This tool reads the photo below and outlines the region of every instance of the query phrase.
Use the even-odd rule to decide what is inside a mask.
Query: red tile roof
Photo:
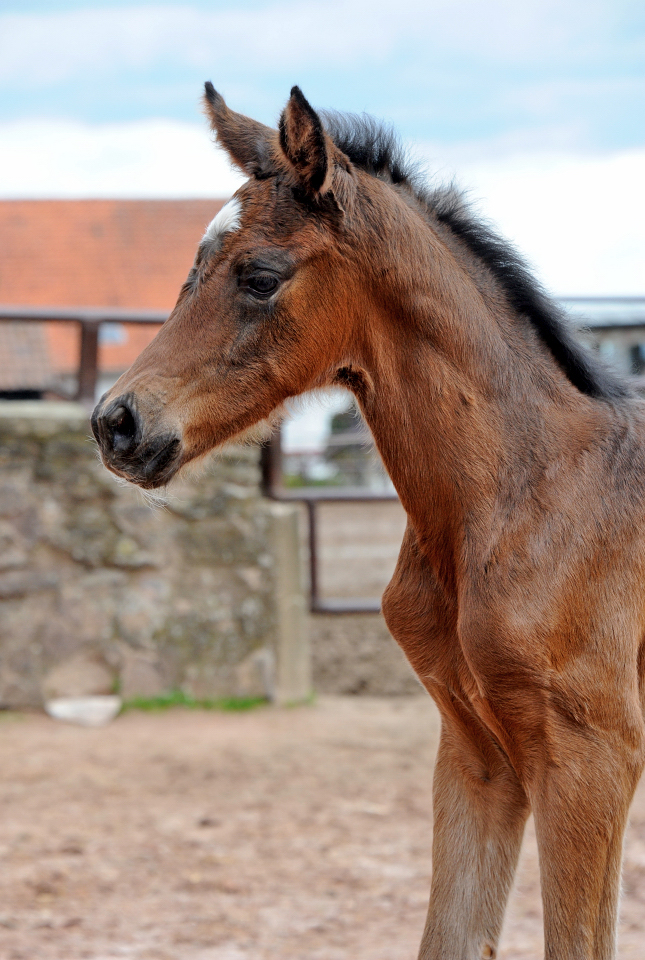
[[[194,257],[196,247],[207,224],[223,204],[224,200],[0,200],[0,303],[29,306],[114,306],[122,308],[171,310]],[[53,323],[42,326],[31,323],[32,332],[18,344],[16,326],[0,323],[0,386],[7,390],[7,367],[16,368],[12,360],[19,346],[24,356],[27,342],[33,345],[33,369],[19,375],[33,380],[21,386],[43,385],[43,351],[35,346],[39,335],[44,345],[53,373],[74,371],[78,355],[78,332],[75,324]],[[105,371],[124,371],[156,332],[154,326],[124,326],[120,342],[105,343],[100,347],[99,366]],[[16,386],[13,374],[11,387]]]

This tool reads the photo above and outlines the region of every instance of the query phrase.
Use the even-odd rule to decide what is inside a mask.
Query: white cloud
[[[0,125],[0,197],[9,197],[225,197],[231,195],[243,180],[241,175],[232,170],[226,157],[210,140],[205,126],[169,121],[156,120],[124,124],[88,125],[71,122],[53,122],[21,121]]]
[[[645,147],[596,157],[568,155],[538,154],[510,157],[481,164],[471,163],[462,167],[457,180],[470,189],[472,197],[480,198],[479,208],[526,256],[548,288],[559,295],[645,295]]]
[[[479,207],[527,257],[549,289],[560,295],[645,295],[645,148],[594,157],[582,157],[565,151],[547,154],[533,149],[475,160],[472,146],[442,165],[441,175],[454,177],[480,201]],[[22,121],[0,126],[0,197],[227,197],[239,186],[243,177],[231,170],[225,155],[212,144],[205,126],[166,121],[154,121],[93,126],[74,123]],[[437,168],[437,150],[416,150],[431,156],[430,166]]]

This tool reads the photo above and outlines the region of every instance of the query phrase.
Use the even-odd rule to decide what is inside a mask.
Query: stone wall
[[[419,694],[423,689],[402,651],[390,634],[381,614],[318,614],[311,616],[309,632],[312,652],[312,666],[314,687],[317,693],[372,696],[402,696]]]
[[[198,697],[267,695],[281,701],[302,699],[311,685],[295,508],[263,500],[259,494],[258,448],[234,448],[221,455],[199,474],[176,483],[166,507],[150,507],[141,491],[119,484],[99,463],[84,408],[64,403],[0,403],[0,707],[38,706],[46,696],[119,690],[125,698],[177,688]],[[90,682],[108,689],[80,690]]]

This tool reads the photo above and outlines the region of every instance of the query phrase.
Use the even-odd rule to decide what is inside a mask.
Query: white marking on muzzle
[[[234,197],[225,204],[209,224],[202,239],[202,243],[206,242],[219,244],[223,236],[227,233],[239,229],[241,221],[242,207],[240,200]]]

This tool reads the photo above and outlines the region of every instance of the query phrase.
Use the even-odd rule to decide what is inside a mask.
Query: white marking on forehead
[[[225,233],[237,230],[240,226],[242,211],[242,206],[240,200],[234,197],[225,204],[209,224],[203,237],[201,242],[219,242]]]

